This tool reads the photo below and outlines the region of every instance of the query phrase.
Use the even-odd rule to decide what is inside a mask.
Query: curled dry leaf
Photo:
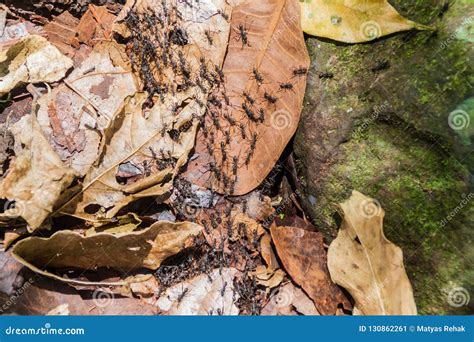
[[[65,56],[53,45],[44,38],[37,35],[32,35],[26,37],[6,50],[0,52],[0,70],[2,70],[2,76],[0,79],[0,96],[13,90],[17,85],[27,83],[54,82],[59,80],[64,77],[67,71],[71,68],[73,64],[72,60]]]
[[[300,315],[298,314],[307,315],[320,315],[313,302],[302,290],[296,287],[292,283],[287,283],[279,288],[278,292],[270,298],[269,302],[263,307],[261,314],[264,315]]]
[[[302,12],[302,23],[303,31],[312,35],[328,38],[347,43],[357,43],[370,41],[396,32],[414,29],[430,29],[429,27],[422,25],[416,23],[403,17],[391,6],[387,0],[374,0],[370,1],[362,0],[333,0],[329,1],[325,0],[313,0],[311,1],[300,1]]]
[[[202,129],[197,137],[196,152],[200,156],[190,164],[186,177],[194,183],[214,189],[222,193],[226,192],[236,195],[246,194],[258,186],[270,172],[296,130],[299,121],[306,84],[306,70],[309,65],[309,58],[300,24],[299,6],[297,0],[276,0],[257,2],[249,0],[241,3],[233,9],[231,22],[232,28],[227,54],[223,68],[225,79],[225,92],[214,92],[216,106],[210,104],[211,110],[226,129],[222,130],[216,129],[211,115],[207,116],[205,125],[215,137],[212,157],[208,151],[206,133]],[[209,166],[213,161],[221,166],[222,172],[235,182],[233,191],[229,191],[228,186],[211,172]],[[226,142],[225,132],[230,132],[231,140],[224,157],[220,146]],[[234,175],[232,162],[235,156],[238,160],[238,173]],[[240,129],[241,122],[246,135]],[[235,125],[227,124],[235,121]]]
[[[29,231],[33,231],[41,226],[43,222],[51,213],[62,192],[70,185],[74,178],[74,173],[72,169],[66,167],[49,144],[40,127],[35,117],[31,115],[27,115],[10,128],[15,140],[14,150],[15,158],[7,174],[0,184],[0,198],[7,198],[9,204],[6,208],[5,212],[0,215],[0,219],[10,219],[22,216],[28,224]]]
[[[391,242],[386,239],[383,232],[383,223],[384,211],[380,206],[378,202],[354,190],[349,200],[340,204],[344,218],[338,236],[331,244],[328,251],[328,266],[333,280],[338,284],[346,288],[355,300],[354,314],[371,315],[416,315],[417,311],[412,288],[404,267],[402,250]]]
[[[234,288],[234,279],[240,272],[233,268],[214,269],[209,275],[203,274],[192,279],[175,285],[167,289],[164,293],[158,300],[157,305],[159,309],[170,315],[238,315],[239,310],[235,304],[239,297]]]
[[[202,227],[193,223],[185,222],[176,224],[162,221],[156,223],[144,230],[136,232],[115,234],[101,233],[86,237],[73,231],[64,230],[56,233],[49,238],[29,237],[15,244],[12,250],[12,255],[20,262],[34,271],[67,282],[74,282],[42,270],[46,267],[51,268],[73,268],[85,270],[95,270],[101,267],[113,268],[125,273],[142,268],[157,269],[163,260],[179,252],[191,244],[194,236],[201,232]]]
[[[251,272],[252,275],[255,275],[256,280],[259,285],[262,285],[271,289],[276,287],[280,285],[285,277],[285,273],[280,269],[276,270],[268,268],[262,265],[256,267],[255,271]]]
[[[322,234],[295,227],[274,227],[271,228],[271,234],[278,254],[286,271],[298,285],[300,285],[314,302],[319,312],[324,315],[335,315],[338,307],[341,303],[348,310],[351,306],[349,302],[339,287],[332,282],[326,264],[326,252],[324,249]]]

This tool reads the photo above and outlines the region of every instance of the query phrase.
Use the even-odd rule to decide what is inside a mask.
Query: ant
[[[239,36],[237,37],[237,41],[241,41],[242,43],[242,48],[246,47],[244,46],[246,45],[250,47],[251,45],[249,44],[248,37],[248,29],[244,24],[240,23],[235,30]]]
[[[302,76],[307,74],[308,70],[309,69],[305,68],[299,67],[301,68],[294,69],[293,72],[293,77]]]
[[[266,92],[264,94],[264,98],[267,102],[271,104],[275,104],[276,103],[278,99],[275,97]]]
[[[254,105],[255,101],[256,100],[249,95],[251,94],[248,94],[248,93],[244,91],[243,94],[242,94],[251,105]]]
[[[388,60],[384,60],[382,61],[378,61],[376,65],[373,67],[371,69],[372,72],[375,73],[379,71],[385,70],[389,68],[390,68],[390,63]]]
[[[204,33],[209,45],[212,46],[213,44],[213,39],[211,31],[208,29],[207,28],[204,32]]]
[[[225,114],[223,115],[225,119],[229,122],[230,126],[235,126],[236,124],[236,120],[227,113],[223,113]]]
[[[258,120],[255,116],[253,111],[249,108],[245,102],[243,103],[242,104],[242,108],[246,114],[249,119],[254,122],[257,122]]]
[[[261,85],[264,81],[262,74],[260,73],[259,72],[256,68],[253,68],[253,79],[258,83],[256,84]]]
[[[280,90],[292,90],[293,88],[293,84],[289,83],[281,83],[280,86]]]
[[[225,163],[227,159],[227,155],[226,153],[225,146],[224,142],[220,142],[220,146],[222,157],[222,162]],[[225,175],[224,176],[225,178]]]
[[[179,305],[189,291],[189,288],[185,288],[182,292],[182,293],[179,294],[176,300],[178,304],[179,307]]]
[[[245,125],[242,123],[241,122],[239,126],[242,139],[245,140],[247,139],[246,131],[245,130]]]
[[[229,15],[225,13],[222,9],[220,9],[216,12],[220,15],[227,21],[229,21]]]
[[[232,162],[232,171],[233,175],[236,175],[238,170],[238,157],[236,156],[234,156]]]
[[[219,66],[215,65],[215,70],[217,74],[218,75],[221,82],[222,83],[224,83],[225,79],[224,78],[224,74],[222,70]]]
[[[225,131],[224,133],[225,137],[225,144],[228,145],[230,144],[231,138],[230,133],[229,131]]]
[[[265,120],[265,110],[262,108],[260,108],[259,111],[259,115],[258,119],[262,124]]]
[[[334,74],[330,72],[323,72],[319,73],[319,78],[322,79],[330,79],[334,78]]]

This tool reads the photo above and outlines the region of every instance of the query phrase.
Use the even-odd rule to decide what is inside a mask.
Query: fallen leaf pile
[[[345,220],[339,235],[327,253],[321,233],[304,219],[293,215],[288,221],[296,224],[278,226],[274,221],[281,213],[278,206],[301,212],[295,196],[270,198],[264,188],[273,181],[275,166],[299,125],[310,61],[303,32],[347,42],[371,41],[359,27],[373,19],[377,37],[402,30],[424,27],[400,17],[386,1],[374,1],[368,5],[360,1],[318,1],[299,4],[297,0],[270,0],[265,2],[212,0],[188,1],[129,0],[123,5],[94,6],[86,1],[50,17],[0,6],[0,59],[1,159],[4,170],[0,179],[0,195],[3,207],[0,214],[4,251],[1,255],[6,272],[0,278],[1,300],[22,288],[22,297],[7,307],[12,313],[54,315],[89,314],[235,315],[240,314],[301,315],[372,314],[416,314],[410,284],[404,271],[400,250],[384,238],[380,215],[366,221],[354,209],[363,198],[359,193],[342,205]],[[353,302],[340,287],[352,294]]]

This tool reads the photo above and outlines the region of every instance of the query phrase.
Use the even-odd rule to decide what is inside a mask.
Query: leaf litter
[[[8,97],[0,104],[5,142],[2,151],[5,170],[0,182],[0,195],[5,204],[0,219],[5,229],[3,243],[8,251],[1,254],[8,271],[1,279],[1,299],[26,279],[20,273],[37,279],[10,311],[19,314],[58,314],[277,315],[315,315],[391,313],[416,313],[411,288],[397,250],[383,238],[370,242],[358,235],[371,228],[383,237],[381,221],[365,223],[352,209],[354,198],[341,205],[345,216],[338,238],[330,245],[328,256],[322,235],[307,221],[293,194],[285,199],[281,179],[294,179],[296,172],[278,165],[300,121],[309,63],[303,32],[347,42],[370,41],[360,37],[361,20],[382,21],[380,35],[413,28],[427,28],[400,17],[384,0],[369,6],[324,3],[318,17],[309,20],[307,14],[314,4],[300,4],[295,0],[273,0],[263,5],[247,0],[238,1],[208,0],[198,2],[137,0],[100,6],[85,0],[67,10],[60,5],[38,9],[0,7],[0,94]],[[362,279],[358,271],[346,271],[350,262],[340,251],[352,250],[361,273],[367,267],[358,246],[354,246],[354,234],[369,248],[395,260],[396,269],[373,274],[373,282]],[[389,291],[377,282],[381,276],[396,280],[406,290]],[[4,34],[16,25],[23,28],[17,38]]]

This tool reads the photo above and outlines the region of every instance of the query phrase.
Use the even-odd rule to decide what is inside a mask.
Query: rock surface
[[[407,18],[435,27],[438,31],[408,32],[384,38],[370,44],[348,45],[310,37],[307,41],[312,60],[303,116],[295,141],[295,150],[300,160],[300,176],[305,186],[304,206],[328,241],[332,240],[337,232],[339,220],[334,204],[347,199],[353,188],[379,200],[386,212],[385,229],[387,237],[403,248],[408,273],[413,284],[419,312],[425,314],[461,313],[474,309],[468,305],[458,308],[449,304],[449,290],[461,286],[474,290],[469,284],[474,284],[473,275],[462,270],[472,268],[474,256],[469,243],[474,237],[471,226],[474,216],[474,194],[471,180],[474,167],[473,139],[474,115],[472,103],[474,78],[472,58],[474,56],[472,31],[474,26],[474,7],[462,1],[454,2],[447,9],[441,1],[414,1],[397,0],[390,2]]]

